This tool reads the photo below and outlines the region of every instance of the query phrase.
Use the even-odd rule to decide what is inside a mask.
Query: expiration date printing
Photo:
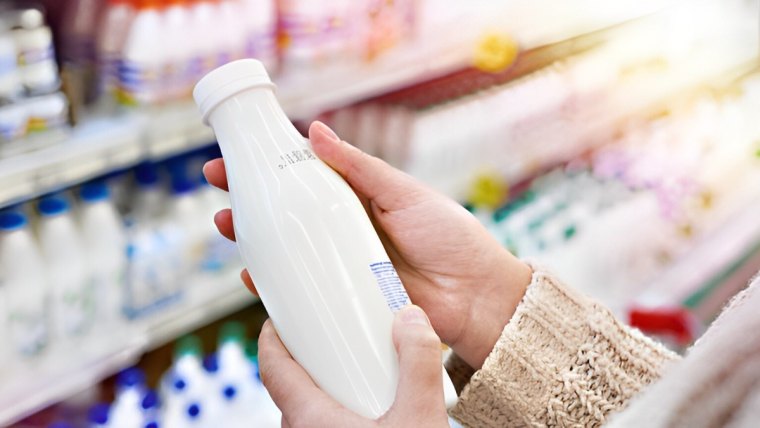
[[[311,160],[316,160],[316,157],[310,149],[298,149],[280,155],[279,157],[280,161],[277,166],[281,170],[291,165]]]

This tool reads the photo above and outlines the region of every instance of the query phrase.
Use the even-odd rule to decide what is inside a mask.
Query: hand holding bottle
[[[294,360],[280,340],[270,320],[264,324],[259,341],[259,357],[261,378],[274,402],[282,412],[282,427],[322,426],[341,427],[395,427],[402,426],[425,427],[449,427],[441,379],[440,358],[440,343],[425,314],[419,307],[408,305],[396,313],[393,324],[393,342],[399,358],[399,380],[395,400],[388,411],[376,420],[362,417],[343,406],[317,387],[306,371]]]
[[[479,368],[489,353],[522,297],[530,281],[531,269],[513,256],[487,233],[478,221],[457,203],[436,192],[404,173],[342,141],[324,124],[317,122],[310,127],[309,135],[314,152],[341,175],[352,187],[362,201],[393,263],[413,302],[424,309],[438,335],[472,367]],[[226,190],[227,183],[223,160],[217,159],[206,164],[204,171],[210,184]],[[231,211],[223,210],[216,214],[215,221],[221,233],[234,241]],[[255,288],[247,273],[243,272],[243,280],[254,293]]]

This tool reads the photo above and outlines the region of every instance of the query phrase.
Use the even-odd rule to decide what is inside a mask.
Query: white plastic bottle
[[[93,271],[93,292],[96,327],[112,331],[113,325],[122,321],[125,290],[125,281],[127,262],[126,250],[127,240],[123,223],[110,199],[108,188],[104,181],[95,181],[84,184],[80,189],[80,197],[83,203],[80,210],[80,223],[89,263]]]
[[[175,255],[172,265],[177,276],[174,281],[179,281],[178,287],[182,287],[191,273],[199,268],[203,254],[205,233],[201,226],[204,220],[199,216],[203,214],[203,208],[198,204],[198,200],[195,196],[195,184],[185,177],[173,177],[172,182],[172,193],[162,229],[169,245],[169,252]]]
[[[107,96],[115,96],[115,92],[118,88],[120,56],[130,27],[135,16],[136,11],[133,5],[134,0],[108,0],[102,21],[98,30],[96,41],[96,49],[98,57],[99,79],[100,93]]]
[[[193,57],[193,43],[189,39],[193,37],[189,30],[191,26],[190,11],[185,0],[168,0],[163,12],[164,30],[166,45],[171,47],[165,51],[166,63],[163,70],[162,83],[166,98],[171,100],[189,97],[192,85],[195,78],[191,73],[191,61]]]
[[[255,58],[262,62],[268,70],[274,70],[276,66],[277,56],[276,46],[277,16],[275,0],[242,0],[243,15],[245,18],[246,29],[245,44],[245,56],[249,58]]]
[[[217,0],[216,4],[218,24],[217,28],[219,32],[220,50],[217,55],[217,64],[214,66],[219,66],[231,61],[243,58],[246,34],[245,23],[241,18],[243,10],[240,0]]]
[[[133,209],[129,216],[127,257],[128,257],[126,307],[129,318],[140,317],[144,310],[152,306],[172,292],[168,289],[173,276],[165,262],[171,255],[166,251],[167,247],[160,237],[160,228],[166,196],[161,186],[156,166],[152,164],[141,164],[135,168],[135,179],[137,186],[137,193],[133,202]]]
[[[205,122],[213,127],[225,158],[238,245],[245,264],[257,285],[262,300],[284,344],[322,389],[348,408],[364,416],[377,418],[386,412],[395,398],[398,376],[398,362],[391,336],[393,313],[410,301],[361,203],[348,184],[333,170],[314,155],[309,145],[287,118],[274,96],[272,83],[261,63],[255,60],[239,60],[213,71],[197,84],[193,93]],[[448,376],[442,372],[447,405],[453,405],[456,395]]]
[[[15,100],[20,96],[22,88],[17,65],[17,55],[16,46],[13,39],[9,33],[0,33],[0,102],[6,103]]]
[[[126,105],[150,105],[159,102],[162,93],[161,82],[161,75],[166,62],[166,41],[163,36],[163,24],[158,0],[137,0],[137,11],[128,31],[121,54],[121,62],[119,68],[119,101]]]
[[[115,399],[110,408],[108,419],[108,427],[119,428],[139,427],[144,426],[144,421],[143,408],[142,404],[148,392],[145,382],[145,374],[140,369],[134,368],[128,368],[123,371],[117,376],[116,395]]]
[[[58,343],[67,344],[66,339],[84,334],[91,326],[93,310],[91,274],[88,270],[87,258],[81,236],[72,218],[68,200],[61,194],[44,197],[37,204],[41,216],[39,228],[39,236],[42,253],[46,261],[52,308],[52,325],[55,336],[63,341]]]
[[[191,74],[194,82],[218,65],[218,54],[221,48],[221,43],[219,39],[219,32],[217,28],[219,24],[216,20],[217,16],[217,10],[213,0],[190,0],[190,27],[194,30],[189,32],[187,42],[193,47],[191,65]]]
[[[58,71],[53,48],[52,30],[44,24],[44,17],[41,11],[34,9],[28,9],[21,12],[18,17],[18,28],[12,30],[19,56],[20,72],[21,80],[27,91],[36,94],[42,94],[55,91],[59,87]]]
[[[239,255],[235,244],[219,234],[214,223],[213,218],[216,213],[230,204],[226,193],[208,184],[204,177],[200,177],[199,190],[194,194],[201,209],[201,222],[195,225],[204,232],[204,250],[201,262],[201,271],[209,273],[217,273],[239,261]]]
[[[46,267],[38,247],[27,225],[27,218],[20,211],[7,209],[0,212],[0,276],[5,302],[6,330],[9,336],[7,348],[15,355],[28,356],[38,353],[47,343],[46,312],[46,296],[49,288],[47,284]]]

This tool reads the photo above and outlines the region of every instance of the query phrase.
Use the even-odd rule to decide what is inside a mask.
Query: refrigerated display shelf
[[[760,209],[760,188],[747,195],[743,208],[727,219],[723,225],[713,230],[698,242],[692,250],[652,281],[635,301],[633,306],[640,309],[674,308],[683,306],[693,311],[704,321],[725,303],[725,299],[717,304],[711,304],[701,311],[699,307],[708,302],[713,295],[732,295],[746,285],[746,281],[757,269],[757,254],[760,243],[760,224],[757,220]],[[734,275],[746,267],[750,267],[752,271],[740,278]],[[730,292],[724,293],[720,290],[724,287],[731,287]]]
[[[218,277],[206,276],[197,278],[192,282],[188,293],[172,308],[131,324],[120,332],[102,332],[89,341],[79,343],[75,342],[49,350],[43,355],[18,367],[6,368],[5,373],[0,373],[0,426],[8,426],[35,412],[84,390],[121,370],[137,362],[141,355],[201,326],[238,310],[257,300],[239,282],[238,269],[231,269]]]
[[[610,8],[597,0],[585,0],[595,8],[573,8],[564,12],[564,18],[545,21],[543,26],[533,26],[548,9],[540,2],[519,2],[496,5],[489,1],[479,0],[477,5],[466,4],[468,12],[480,7],[490,12],[479,14],[451,12],[458,30],[451,31],[451,24],[431,26],[424,35],[371,61],[344,62],[321,66],[313,70],[297,70],[279,75],[275,80],[278,96],[285,111],[294,120],[311,119],[319,113],[469,67],[479,42],[487,32],[505,34],[512,34],[524,50],[559,42],[613,26],[660,10],[669,3],[661,0],[627,1]],[[189,102],[183,104],[108,117],[85,117],[81,124],[69,131],[56,131],[46,135],[37,135],[13,144],[13,150],[0,150],[0,207],[30,199],[45,193],[67,187],[112,171],[128,167],[147,159],[160,159],[212,143],[214,139],[212,131],[203,125],[194,105]],[[525,19],[514,20],[515,15]]]

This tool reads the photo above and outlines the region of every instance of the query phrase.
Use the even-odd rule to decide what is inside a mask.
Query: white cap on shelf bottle
[[[8,336],[8,346],[4,345],[4,349],[15,355],[28,356],[38,353],[47,343],[46,310],[46,297],[49,289],[45,263],[29,228],[26,216],[18,210],[7,209],[0,212],[0,270],[3,276],[3,285],[2,289],[5,308],[2,314]]]
[[[262,64],[255,60],[239,60],[211,72],[195,86],[194,96],[205,122],[212,126],[225,158],[238,245],[245,264],[257,285],[259,293],[284,344],[320,387],[343,405],[364,416],[377,418],[386,412],[394,400],[398,379],[398,358],[392,343],[391,332],[394,312],[410,301],[381,242],[359,200],[350,187],[336,172],[314,155],[309,145],[290,122],[275,98],[272,84]],[[442,367],[446,404],[452,406],[456,399],[454,388]]]
[[[84,334],[91,326],[93,310],[91,273],[88,269],[87,257],[81,235],[73,220],[67,198],[60,193],[42,198],[37,205],[41,217],[39,225],[39,236],[41,249],[46,262],[49,279],[53,319],[52,324],[56,338],[63,339],[60,345],[71,344],[64,339]]]
[[[94,181],[82,185],[79,192],[82,203],[79,214],[81,227],[90,265],[93,270],[93,292],[96,327],[113,331],[114,324],[123,321],[123,312],[127,258],[126,248],[127,242],[124,224],[110,198],[108,188],[104,181]]]

